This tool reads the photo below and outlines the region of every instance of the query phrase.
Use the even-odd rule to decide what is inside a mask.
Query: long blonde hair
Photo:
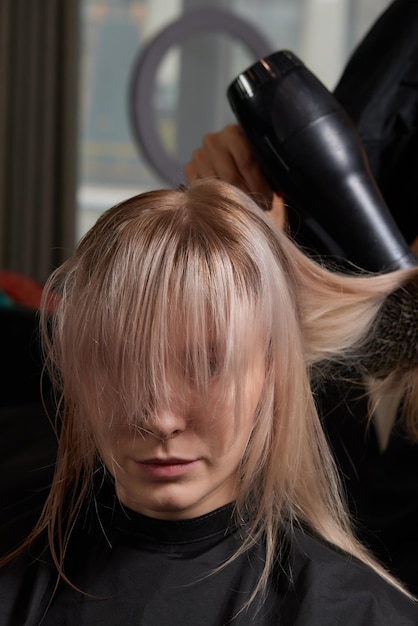
[[[238,519],[246,519],[250,529],[239,553],[261,538],[267,547],[264,573],[253,595],[264,588],[280,549],[280,528],[302,523],[329,542],[369,564],[388,580],[392,580],[354,539],[340,493],[337,475],[318,417],[311,388],[311,370],[326,359],[342,360],[359,349],[385,297],[416,271],[408,271],[385,276],[352,277],[333,274],[307,258],[284,234],[277,230],[248,196],[224,182],[208,180],[195,183],[188,189],[152,191],[132,198],[106,212],[80,243],[74,255],[51,275],[45,289],[42,322],[47,364],[60,398],[61,428],[55,477],[39,523],[25,544],[47,529],[52,556],[62,577],[65,551],[74,523],[91,486],[98,457],[92,426],[95,419],[122,419],[134,428],[146,425],[158,399],[164,394],[167,369],[179,362],[172,339],[179,320],[186,331],[186,363],[180,363],[205,392],[213,342],[217,347],[217,375],[225,389],[246,370],[255,344],[265,352],[266,366],[264,391],[256,415],[250,443],[242,461],[240,491],[235,507]],[[244,339],[241,320],[247,321]],[[51,299],[55,311],[50,318]]]

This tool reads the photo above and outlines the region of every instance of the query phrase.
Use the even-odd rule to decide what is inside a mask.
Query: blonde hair
[[[123,420],[135,428],[145,428],[159,398],[164,397],[167,372],[177,365],[205,391],[209,383],[212,345],[216,344],[216,374],[226,390],[248,367],[255,346],[264,351],[266,363],[265,384],[249,445],[242,461],[240,491],[235,507],[237,518],[247,520],[250,530],[238,553],[262,538],[266,545],[265,570],[252,597],[264,588],[280,549],[280,528],[302,523],[336,546],[364,561],[401,588],[378,566],[352,535],[348,516],[340,496],[337,474],[322,430],[311,389],[312,369],[325,360],[341,360],[357,353],[384,298],[414,272],[363,278],[333,274],[306,258],[284,234],[275,228],[248,196],[224,182],[207,180],[194,183],[187,189],[152,191],[132,198],[107,211],[81,241],[74,255],[52,274],[45,288],[43,328],[48,367],[61,396],[62,421],[55,477],[42,516],[25,545],[47,529],[51,551],[60,574],[65,578],[63,567],[65,549],[82,503],[90,490],[98,456],[92,429],[95,419]],[[186,357],[179,357],[172,339],[179,320],[185,332]],[[52,298],[54,307],[52,318],[47,313]]]

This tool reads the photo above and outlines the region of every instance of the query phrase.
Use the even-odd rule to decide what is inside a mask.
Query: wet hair
[[[247,195],[220,180],[197,181],[187,189],[151,191],[132,198],[107,211],[81,241],[72,257],[52,274],[45,288],[43,326],[47,364],[60,398],[61,428],[55,477],[41,519],[28,541],[47,529],[53,558],[62,576],[66,544],[82,504],[91,489],[95,469],[100,459],[93,428],[97,420],[123,424],[143,432],[158,413],[157,406],[169,397],[168,380],[176,382],[176,391],[181,395],[185,385],[195,385],[205,395],[215,375],[220,399],[228,389],[240,389],[239,383],[251,365],[255,353],[264,355],[265,380],[249,443],[239,469],[240,487],[234,510],[238,520],[245,520],[250,532],[235,557],[259,539],[266,544],[265,570],[253,595],[264,588],[280,549],[281,530],[300,523],[341,549],[363,560],[391,581],[354,538],[340,492],[337,474],[320,424],[312,392],[312,377],[321,372],[321,363],[344,360],[358,351],[385,297],[414,272],[402,272],[387,276],[351,277],[331,273],[307,258],[269,219]],[[239,429],[240,392],[235,391],[236,422]]]

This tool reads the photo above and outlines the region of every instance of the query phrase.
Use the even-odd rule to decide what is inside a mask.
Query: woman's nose
[[[186,418],[183,411],[178,408],[161,408],[156,410],[155,416],[149,429],[150,434],[151,434],[158,439],[164,441],[177,436],[185,430],[187,425]]]

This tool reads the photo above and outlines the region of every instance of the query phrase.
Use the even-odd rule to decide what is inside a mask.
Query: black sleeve
[[[393,215],[407,242],[411,243],[418,234],[418,187],[415,182],[418,169],[418,2],[414,0],[395,0],[380,17],[357,48],[346,67],[334,91],[336,97],[348,113],[358,130],[366,151],[372,172]]]

